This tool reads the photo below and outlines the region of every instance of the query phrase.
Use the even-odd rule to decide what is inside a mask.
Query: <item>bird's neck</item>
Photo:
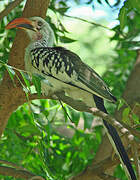
[[[53,46],[53,44],[48,42],[48,40],[46,39],[40,39],[42,40],[38,40],[34,42],[32,42],[33,47],[36,47],[34,48],[39,47],[49,47]]]
[[[28,44],[27,49],[31,50],[36,48],[43,47],[53,47],[55,39],[54,36],[53,32],[51,32],[51,34],[50,32],[48,36],[48,34],[46,35],[47,34],[43,35],[44,36],[40,39],[38,39],[36,40],[32,38],[29,45]]]
[[[50,40],[46,38],[43,38],[41,39],[30,43],[30,46],[32,46],[32,48],[43,47],[52,47],[54,45],[54,41],[52,40]]]

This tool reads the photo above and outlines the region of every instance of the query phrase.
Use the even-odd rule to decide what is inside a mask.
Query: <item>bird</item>
[[[108,87],[101,77],[89,66],[81,60],[79,56],[75,53],[63,47],[54,46],[55,38],[54,33],[51,27],[42,17],[37,17],[21,18],[23,17],[12,20],[6,27],[6,29],[16,28],[25,30],[29,37],[30,41],[29,45],[26,47],[24,60],[25,62],[25,70],[33,74],[36,74],[41,76],[45,79],[41,81],[41,86],[42,94],[46,95],[49,93],[53,93],[63,91],[67,94],[74,99],[79,99],[83,101],[87,106],[91,107],[95,107],[101,111],[107,114],[108,113],[104,105],[104,99],[113,103],[117,101],[116,97],[112,95]],[[110,141],[124,168],[126,175],[129,180],[135,180],[137,179],[129,158],[117,131],[114,127],[105,120],[102,121],[102,122]]]

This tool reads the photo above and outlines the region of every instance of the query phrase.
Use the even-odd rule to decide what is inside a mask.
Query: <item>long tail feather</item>
[[[103,119],[103,123],[106,130],[111,143],[113,145],[114,149],[119,156],[120,158],[121,163],[122,163],[125,170],[127,177],[128,175],[129,180],[137,180],[136,176],[133,169],[128,156],[125,150],[121,140],[115,128],[114,127],[104,120]],[[95,103],[97,108],[105,113],[107,113],[107,110],[105,109],[103,99],[95,95],[93,95]]]

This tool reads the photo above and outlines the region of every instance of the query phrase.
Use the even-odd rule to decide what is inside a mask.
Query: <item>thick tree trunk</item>
[[[4,77],[2,84],[0,86],[0,136],[1,136],[6,126],[8,120],[12,112],[17,109],[18,106],[22,104],[26,101],[26,97],[24,92],[23,92],[22,88],[17,79],[15,79],[15,81],[16,87],[13,86],[13,83],[10,78],[8,73],[6,71]],[[10,65],[20,69],[24,69],[24,50],[28,43],[28,39],[26,34],[22,31],[18,31],[16,36],[10,53],[8,65],[9,63]],[[23,17],[39,16],[43,18],[46,17],[46,12],[49,4],[49,0],[27,0],[23,13]]]

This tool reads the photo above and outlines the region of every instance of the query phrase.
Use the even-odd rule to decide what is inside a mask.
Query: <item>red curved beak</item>
[[[7,24],[6,29],[18,28],[19,29],[26,29],[24,30],[29,29],[35,31],[36,31],[34,25],[33,27],[33,22],[27,18],[18,18],[14,19],[14,20]]]

